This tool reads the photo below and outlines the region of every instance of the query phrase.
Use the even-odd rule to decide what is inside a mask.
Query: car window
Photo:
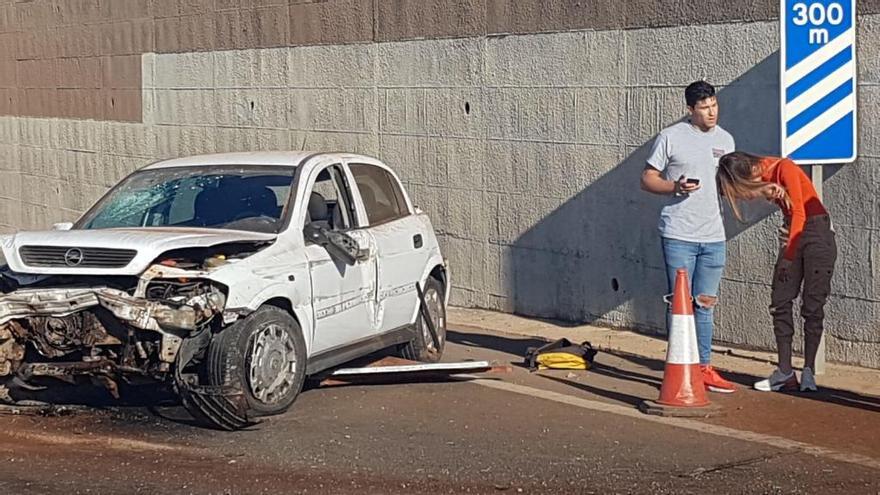
[[[171,168],[145,170],[131,175],[116,186],[80,220],[75,228],[90,229],[136,227],[197,227],[246,230],[261,232],[279,232],[295,169],[291,167],[253,167],[223,166],[217,167]]]
[[[364,204],[368,219],[371,225],[376,225],[397,219],[409,214],[403,194],[397,181],[389,172],[377,166],[364,164],[352,164],[350,168]]]
[[[315,223],[332,230],[347,230],[356,226],[356,222],[352,204],[350,192],[344,180],[341,165],[333,165],[326,168],[319,173],[308,197],[306,223]]]

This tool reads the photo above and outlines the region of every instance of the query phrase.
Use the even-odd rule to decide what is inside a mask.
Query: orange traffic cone
[[[668,337],[668,344],[664,376],[659,399],[655,401],[644,401],[640,407],[641,411],[651,414],[670,416],[691,416],[706,415],[709,404],[699,364],[699,358],[693,307],[686,269],[681,268],[677,270],[672,303],[672,319]]]

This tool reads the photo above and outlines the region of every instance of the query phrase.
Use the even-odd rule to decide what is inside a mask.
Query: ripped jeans
[[[710,363],[714,324],[714,308],[717,301],[718,291],[726,259],[726,242],[697,243],[666,238],[661,238],[667,274],[668,289],[671,294],[674,288],[677,268],[686,268],[694,302],[694,309],[700,364],[706,365]],[[671,327],[671,308],[667,306],[667,332]]]
[[[791,368],[792,342],[795,331],[793,317],[793,302],[800,293],[801,299],[801,315],[804,320],[804,348],[805,366],[814,369],[816,356],[820,343],[824,325],[824,308],[831,289],[831,281],[837,256],[837,248],[835,236],[829,215],[816,215],[808,218],[799,239],[796,255],[785,278],[780,277],[779,266],[785,246],[784,241],[780,244],[780,253],[774,273],[772,285],[770,307],[781,366]],[[786,239],[790,220],[786,218],[786,222],[781,230]]]

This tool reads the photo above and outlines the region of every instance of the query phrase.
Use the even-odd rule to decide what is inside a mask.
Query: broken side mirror
[[[325,246],[327,242],[326,235],[326,230],[313,223],[307,223],[303,229],[303,233],[306,244],[314,244],[322,246]]]
[[[53,230],[64,231],[71,230],[73,226],[73,222],[60,222],[62,223],[57,223],[53,224],[52,229]]]
[[[361,248],[356,240],[343,232],[333,231],[312,223],[305,226],[303,231],[306,242],[316,244],[325,248],[331,256],[336,258],[350,265],[354,265],[358,261],[362,261],[369,258],[369,250]]]

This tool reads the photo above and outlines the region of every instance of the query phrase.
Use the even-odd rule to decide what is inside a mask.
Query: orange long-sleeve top
[[[761,161],[761,179],[766,182],[773,182],[783,187],[789,195],[790,207],[783,201],[776,201],[789,221],[789,236],[783,255],[784,259],[793,260],[796,256],[799,239],[804,228],[808,217],[827,214],[827,210],[823,206],[811,181],[801,168],[788,158],[774,158],[768,157]]]

